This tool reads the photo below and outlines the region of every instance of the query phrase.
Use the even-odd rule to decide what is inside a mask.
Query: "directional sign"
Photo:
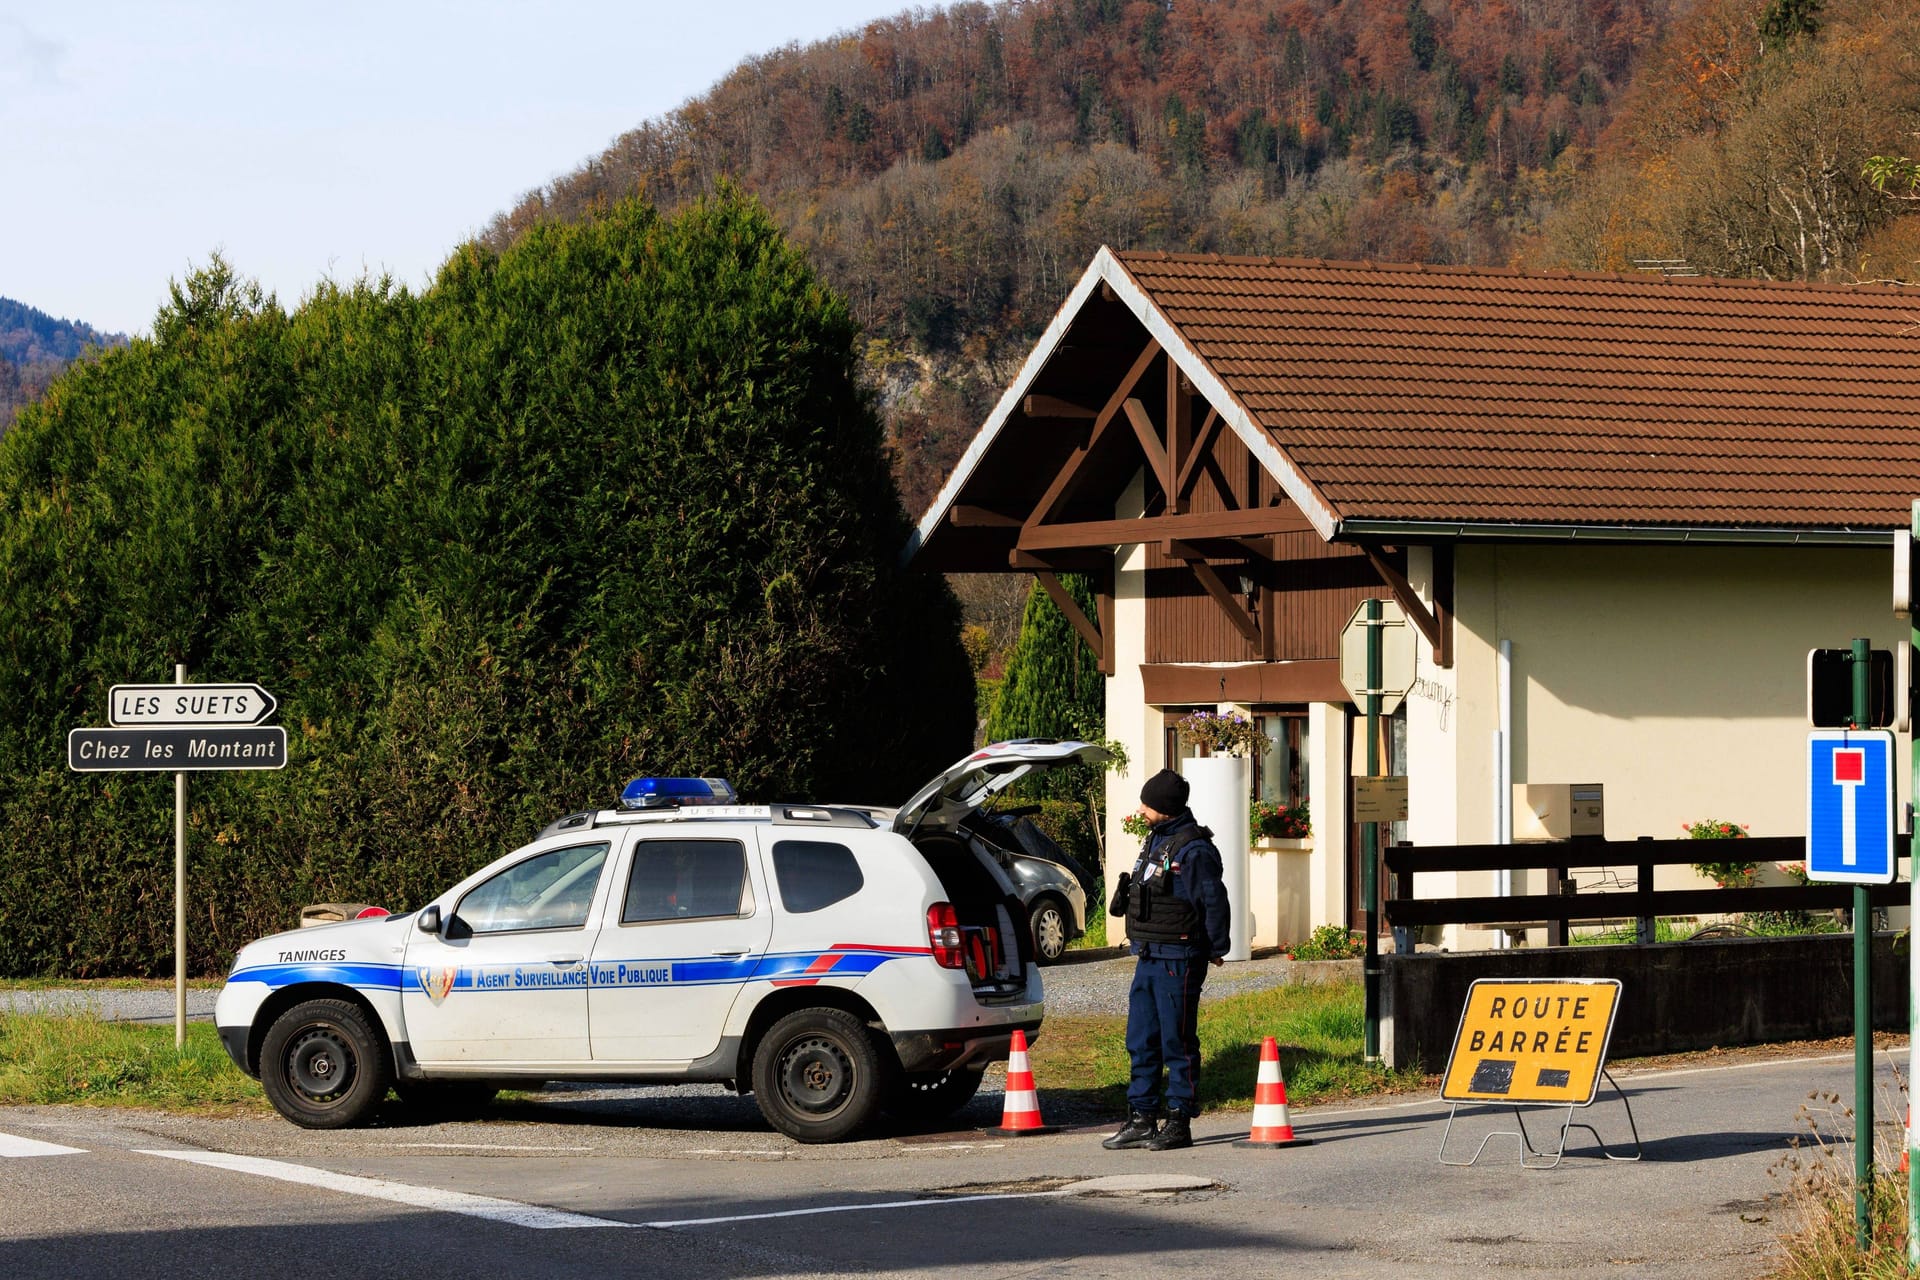
[[[1382,673],[1380,714],[1391,715],[1415,680],[1415,651],[1414,634],[1399,603],[1389,600],[1381,600],[1379,625],[1382,629]],[[1366,603],[1362,602],[1340,632],[1339,678],[1363,713],[1366,709],[1367,681],[1367,632]]]
[[[108,719],[113,726],[255,725],[271,717],[277,705],[275,698],[257,684],[114,685],[110,692]]]
[[[183,728],[80,728],[70,731],[68,742],[69,768],[76,771],[95,772],[144,771],[178,773],[208,770],[276,770],[285,767],[287,757],[285,728],[278,726],[256,727],[199,726]]]
[[[1895,880],[1895,787],[1893,775],[1894,734],[1881,730],[1845,730],[1810,732],[1808,742],[1808,823],[1806,872],[1810,881],[1885,885]]]

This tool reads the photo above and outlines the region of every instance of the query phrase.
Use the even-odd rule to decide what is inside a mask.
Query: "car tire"
[[[499,1088],[491,1083],[462,1081],[423,1081],[395,1080],[394,1090],[412,1115],[424,1119],[449,1120],[469,1118],[485,1110],[494,1101]]]
[[[752,1076],[756,1101],[765,1118],[777,1129],[801,1143],[835,1143],[857,1133],[874,1119],[888,1093],[889,1063],[862,1020],[847,1012],[831,1008],[813,1008],[790,1013],[775,1023],[761,1039],[754,1054]]]
[[[954,1068],[944,1072],[904,1074],[897,1080],[884,1109],[897,1120],[910,1125],[934,1122],[950,1117],[965,1107],[973,1099],[981,1085],[985,1071],[967,1068]]]
[[[1043,965],[1053,964],[1061,958],[1071,937],[1071,919],[1067,908],[1057,898],[1047,897],[1036,903],[1031,912],[1031,925],[1037,961]]]
[[[365,1124],[387,1093],[392,1074],[386,1038],[363,1007],[343,1000],[325,999],[304,1002],[289,1009],[274,1021],[261,1046],[261,1081],[269,1101],[287,1120],[308,1129],[337,1129]]]

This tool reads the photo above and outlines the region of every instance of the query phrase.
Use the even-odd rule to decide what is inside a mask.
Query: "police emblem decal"
[[[443,967],[439,968],[423,967],[417,971],[421,986],[433,1004],[438,1005],[454,987],[458,972],[458,967]]]

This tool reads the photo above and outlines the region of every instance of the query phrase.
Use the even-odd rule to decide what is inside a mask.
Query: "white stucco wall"
[[[1512,643],[1513,783],[1599,783],[1605,787],[1608,838],[1680,837],[1684,824],[1710,818],[1743,823],[1757,836],[1804,833],[1805,654],[1812,647],[1845,647],[1855,635],[1888,649],[1907,632],[1889,611],[1890,552],[1877,549],[1553,545],[1463,545],[1455,554],[1455,665],[1439,670],[1424,639],[1417,642],[1416,683],[1408,696],[1409,838],[1421,846],[1493,841],[1498,644]],[[1160,711],[1144,704],[1139,668],[1145,654],[1144,556],[1129,547],[1120,562],[1115,613],[1118,672],[1109,683],[1109,733],[1126,744],[1133,765],[1110,780],[1109,847],[1130,848],[1118,820],[1133,809],[1140,781],[1164,764]],[[1341,919],[1345,902],[1347,738],[1344,706],[1310,707],[1315,840],[1311,909],[1316,923]],[[1493,873],[1422,876],[1421,896],[1491,893]],[[1409,581],[1431,605],[1432,556],[1418,547],[1409,556]],[[1455,948],[1489,945],[1488,933],[1453,929],[1444,941]],[[1662,869],[1661,887],[1699,883],[1687,867]],[[1124,855],[1109,859],[1110,877],[1126,866]],[[1900,801],[1909,800],[1905,769],[1901,769]]]
[[[1586,782],[1605,784],[1608,838],[1678,837],[1684,823],[1712,817],[1747,824],[1754,836],[1804,834],[1805,654],[1812,647],[1844,647],[1857,635],[1889,649],[1906,631],[1890,612],[1890,551],[1703,547],[1467,547],[1456,554],[1455,698],[1451,732],[1458,806],[1415,817],[1423,836],[1473,842],[1493,838],[1492,737],[1496,722],[1495,656],[1499,640],[1511,640],[1514,735],[1511,778],[1516,783]]]

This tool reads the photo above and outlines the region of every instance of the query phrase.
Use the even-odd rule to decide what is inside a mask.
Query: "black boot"
[[[1145,1145],[1152,1151],[1163,1151],[1189,1148],[1193,1145],[1189,1117],[1182,1113],[1174,1112],[1169,1114],[1164,1125]]]
[[[1155,1117],[1139,1112],[1131,1112],[1125,1125],[1113,1135],[1103,1140],[1102,1145],[1105,1149],[1114,1150],[1130,1149],[1146,1146],[1156,1139],[1157,1131]]]

